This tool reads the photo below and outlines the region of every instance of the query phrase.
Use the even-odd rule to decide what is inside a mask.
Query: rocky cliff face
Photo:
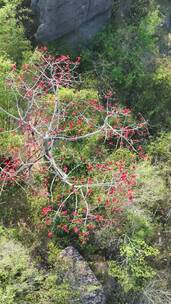
[[[72,289],[77,291],[79,296],[79,302],[76,301],[76,297],[74,303],[85,304],[106,304],[106,299],[102,286],[97,279],[92,271],[89,267],[87,262],[84,259],[74,247],[71,246],[66,248],[61,252],[61,255],[62,261],[66,263],[67,267],[65,277],[70,284],[72,288]]]
[[[66,43],[73,45],[90,40],[104,25],[110,17],[111,13],[113,0],[32,0],[31,5],[33,12],[39,17],[38,28],[36,34],[36,39],[41,42],[46,42],[55,40],[61,38],[63,38]]]

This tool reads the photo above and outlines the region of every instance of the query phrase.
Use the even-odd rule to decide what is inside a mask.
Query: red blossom
[[[79,55],[76,59],[77,62],[80,63],[81,57]]]
[[[26,72],[29,68],[31,66],[28,64],[24,64],[23,67],[23,68]]]
[[[132,111],[128,108],[126,108],[122,110],[122,113],[126,116],[130,116],[131,112]]]
[[[52,224],[52,219],[48,218],[47,220],[46,218],[45,224],[48,226]]]
[[[94,217],[95,221],[100,222],[102,222],[104,220],[103,216],[99,215],[95,215]]]
[[[91,224],[88,224],[87,227],[87,229],[92,230],[96,229],[95,228],[95,225]]]
[[[78,216],[78,214],[75,210],[73,213],[72,211],[72,216]]]
[[[121,179],[122,181],[126,181],[127,179],[128,174],[129,173],[125,172],[121,174]]]
[[[88,164],[87,166],[87,170],[90,171],[94,170],[93,169],[93,165],[92,164]]]
[[[52,238],[53,237],[53,233],[54,232],[50,231],[48,233],[48,238]]]
[[[79,231],[78,227],[73,227],[73,232],[77,234]]]
[[[110,206],[110,200],[108,199],[106,199],[105,206],[108,207]]]
[[[47,214],[53,210],[52,206],[48,206],[43,208],[42,207],[42,212],[43,216],[49,215]]]
[[[66,174],[68,171],[68,170],[67,166],[64,166],[63,170]]]
[[[67,233],[69,232],[68,226],[65,224],[61,226],[62,230]]]
[[[12,70],[15,71],[16,69],[16,63],[15,63],[11,65]]]
[[[65,216],[69,213],[67,212],[69,211],[65,210],[61,212],[61,215]]]
[[[113,96],[113,92],[112,91],[108,91],[104,97],[106,99],[108,99],[112,97]]]

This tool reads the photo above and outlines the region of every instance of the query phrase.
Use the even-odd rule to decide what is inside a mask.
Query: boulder
[[[84,259],[74,247],[70,246],[65,249],[61,252],[60,257],[67,265],[67,269],[65,275],[65,279],[67,279],[72,287],[74,292],[75,289],[78,293],[80,297],[80,304],[105,304],[106,300],[102,286],[99,282],[90,268],[88,264]]]
[[[104,25],[111,15],[112,7],[113,0],[57,0],[31,0],[31,6],[33,11],[36,15],[38,19],[38,27],[37,31],[35,35],[36,39],[42,43],[55,40],[62,38],[66,44],[72,45],[79,44],[83,42],[88,41],[93,38],[96,33],[101,30]]]

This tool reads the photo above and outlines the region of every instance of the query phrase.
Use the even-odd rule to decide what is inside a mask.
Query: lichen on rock
[[[104,292],[102,286],[99,282],[90,268],[88,264],[84,259],[74,247],[71,246],[66,248],[62,251],[60,255],[63,261],[67,262],[68,266],[68,268],[65,275],[67,279],[72,286],[73,290],[77,290],[79,292],[80,296],[80,300],[82,304],[105,304],[106,300]]]

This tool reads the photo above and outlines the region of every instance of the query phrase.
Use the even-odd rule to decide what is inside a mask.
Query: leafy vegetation
[[[163,12],[157,2],[152,0],[132,1],[126,8],[120,0],[114,2],[112,20],[88,47],[75,59],[67,55],[60,55],[55,43],[50,54],[46,47],[34,48],[26,36],[23,19],[27,9],[22,1],[18,0],[7,1],[3,0],[0,5],[0,192],[0,303],[14,304],[31,303],[66,304],[78,299],[69,282],[65,280],[66,267],[59,258],[60,251],[68,245],[75,246],[89,263],[104,286],[108,286],[109,281],[114,282],[108,296],[108,304],[154,304],[167,304],[171,302],[170,283],[171,279],[168,270],[170,266],[171,237],[170,233],[171,217],[170,201],[171,175],[171,119],[171,86],[170,57],[165,46],[161,47],[162,24]]]
[[[147,119],[149,119],[152,130],[161,124],[166,128],[170,126],[170,115],[171,111],[170,104],[170,79],[169,75],[170,57],[160,55],[159,50],[160,48],[159,35],[157,35],[157,28],[161,21],[159,9],[153,5],[145,15],[145,17],[136,22],[132,21],[128,18],[126,23],[116,24],[110,24],[103,32],[99,34],[97,38],[90,48],[84,51],[82,55],[82,68],[84,72],[85,82],[88,77],[97,77],[97,85],[101,93],[107,89],[114,89],[116,93],[116,99],[130,107],[136,112],[140,112]]]
[[[18,304],[23,303],[50,303],[63,304],[70,303],[71,298],[74,296],[67,283],[61,281],[61,284],[57,286],[56,284],[57,280],[57,274],[58,270],[54,268],[53,272],[47,273],[40,271],[34,266],[30,259],[27,252],[23,246],[12,239],[8,235],[6,236],[7,233],[1,228],[0,237],[1,235],[0,244],[1,255],[0,260],[0,284],[1,282],[0,290],[0,303],[5,303],[9,304],[14,303]],[[61,272],[62,270],[61,266],[60,268]]]
[[[17,13],[19,14],[19,11],[17,12],[19,5],[22,2],[19,0],[15,0],[11,1],[3,1],[2,6],[0,10],[0,51],[1,55],[5,54],[7,56],[15,62],[19,63],[22,59],[24,52],[30,50],[31,46],[29,41],[27,40],[25,36],[25,32],[24,28],[20,19],[16,20]]]

